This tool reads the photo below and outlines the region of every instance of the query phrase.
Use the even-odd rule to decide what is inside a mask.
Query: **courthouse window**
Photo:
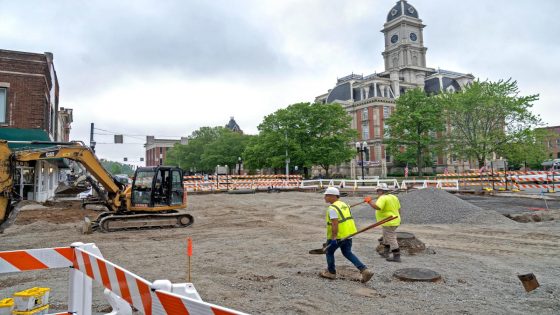
[[[367,122],[363,122],[362,125],[362,139],[366,140],[369,139],[369,124]]]
[[[366,109],[362,109],[361,113],[361,117],[362,121],[367,120],[368,120],[368,110]]]
[[[5,88],[0,88],[0,123],[4,123],[6,122],[6,118],[7,100],[7,89]]]
[[[389,118],[390,114],[390,107],[388,106],[384,106],[383,109],[383,117],[385,118]]]

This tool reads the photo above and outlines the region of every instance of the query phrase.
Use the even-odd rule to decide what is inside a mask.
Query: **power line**
[[[101,135],[122,135],[128,137],[134,138],[143,137],[143,139],[149,135],[135,135],[127,134],[119,132],[108,130],[100,128],[94,128],[94,130],[104,131],[109,133],[96,133],[94,134]],[[154,135],[154,137],[163,138],[181,138],[185,136],[178,136],[158,135]]]
[[[133,143],[129,142],[125,143],[113,143],[115,142],[104,143],[96,142],[96,146],[98,144],[117,144],[121,145],[126,144],[144,145],[146,143]]]

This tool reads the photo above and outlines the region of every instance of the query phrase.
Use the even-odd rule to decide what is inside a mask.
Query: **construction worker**
[[[376,221],[378,222],[390,216],[396,216],[397,218],[386,223],[382,224],[383,239],[384,251],[379,254],[388,261],[397,262],[401,262],[399,244],[398,246],[396,230],[400,225],[401,220],[400,215],[400,209],[401,207],[399,199],[394,195],[389,193],[389,188],[383,183],[382,185],[377,187],[376,191],[377,195],[377,199],[374,203],[370,196],[366,196],[363,200],[376,210]],[[392,257],[390,257],[390,253],[392,253]]]
[[[327,243],[328,247],[326,253],[327,269],[320,273],[320,276],[330,279],[336,279],[335,259],[334,254],[339,247],[342,253],[361,273],[361,282],[364,283],[368,281],[372,278],[373,274],[351,251],[352,245],[352,238],[341,241],[341,239],[346,237],[358,231],[357,230],[348,205],[339,200],[340,194],[339,189],[330,187],[325,190],[324,197],[326,203],[330,204],[326,212],[327,234]]]

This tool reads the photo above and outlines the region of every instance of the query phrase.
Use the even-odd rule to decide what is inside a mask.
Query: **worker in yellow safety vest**
[[[400,226],[401,221],[400,212],[401,205],[397,196],[388,193],[389,189],[385,184],[377,187],[376,191],[377,195],[377,200],[374,202],[370,196],[366,196],[363,200],[376,210],[376,221],[378,222],[390,216],[395,216],[397,218],[386,223],[382,224],[383,239],[384,251],[379,254],[388,261],[397,262],[401,262],[399,244],[398,246],[396,229]],[[393,257],[390,257],[390,253],[392,253]]]
[[[325,202],[330,204],[326,213],[327,235],[327,243],[328,247],[326,251],[327,269],[320,273],[320,276],[329,279],[336,279],[335,259],[334,254],[337,249],[340,248],[343,256],[349,260],[361,273],[361,282],[364,283],[368,281],[372,278],[373,274],[352,252],[352,239],[340,240],[349,236],[357,231],[349,206],[343,202],[339,200],[340,194],[339,189],[330,187],[325,190],[324,196]]]

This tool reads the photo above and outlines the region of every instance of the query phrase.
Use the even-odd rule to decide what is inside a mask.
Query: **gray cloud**
[[[170,71],[189,76],[203,75],[207,77],[242,74],[256,78],[267,75],[279,76],[290,70],[289,64],[285,62],[262,30],[247,22],[243,13],[245,3],[236,11],[236,5],[228,1],[83,1],[67,1],[28,3],[19,2],[9,2],[2,9],[3,14],[18,18],[19,31],[29,35],[2,42],[5,49],[28,49],[38,37],[43,39],[39,49],[54,51],[55,61],[61,77],[70,79],[62,82],[72,91],[79,91],[85,85],[92,88],[101,82],[111,81],[125,74],[148,76],[153,72]]]
[[[98,95],[107,90],[131,88],[125,82],[132,79],[144,82],[165,78],[180,78],[186,82],[233,82],[259,90],[259,100],[249,94],[242,100],[232,100],[232,104],[215,103],[213,95],[207,95],[207,107],[215,107],[221,117],[214,117],[219,124],[226,123],[230,115],[235,115],[238,122],[254,113],[256,107],[273,109],[287,106],[283,102],[308,101],[332,88],[337,78],[353,72],[367,74],[383,70],[383,27],[387,14],[396,1],[376,0],[238,0],[234,1],[170,0],[165,1],[145,0],[112,1],[104,0],[10,1],[0,0],[0,48],[34,52],[53,51],[61,88],[61,99],[65,106],[75,108],[74,138],[88,139],[89,124],[84,123],[96,109],[85,108],[79,103],[96,104]],[[557,0],[525,1],[495,0],[454,1],[450,0],[408,0],[416,7],[425,25],[425,41],[428,66],[470,73],[482,79],[496,80],[511,77],[519,82],[522,94],[541,93],[541,100],[535,103],[535,109],[550,124],[560,125],[560,116],[555,109],[559,96],[556,86],[556,74],[560,72],[558,37],[560,4]],[[184,135],[205,124],[197,115],[178,115],[183,120],[168,121],[164,134]],[[136,117],[122,127],[133,132],[159,134],[156,121],[150,129],[135,126]],[[253,130],[262,121],[258,117],[243,121],[242,129]],[[144,104],[124,104],[133,112]],[[196,106],[189,103],[188,113],[196,112]],[[278,86],[283,86],[286,90],[279,93]],[[185,100],[177,99],[178,106]]]

